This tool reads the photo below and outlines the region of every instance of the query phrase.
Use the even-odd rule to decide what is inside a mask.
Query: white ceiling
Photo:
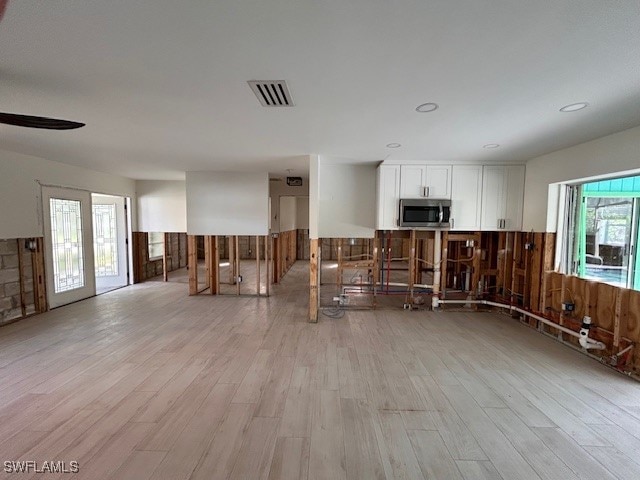
[[[527,0],[223,0],[208,1],[142,0],[10,0],[0,31],[0,111],[56,117],[85,122],[87,126],[77,131],[55,132],[0,126],[0,148],[138,178],[181,178],[186,170],[259,168],[283,175],[288,167],[301,174],[306,168],[304,154],[317,153],[370,161],[382,158],[455,162],[516,162],[640,124],[640,1],[558,0],[549,3]],[[245,81],[253,79],[287,79],[296,108],[262,108]],[[582,100],[592,105],[577,113],[559,113],[558,108]],[[441,107],[434,113],[418,114],[413,109],[423,102],[437,102]],[[482,149],[488,142],[502,145],[498,150]],[[401,149],[386,149],[389,142],[401,142]]]

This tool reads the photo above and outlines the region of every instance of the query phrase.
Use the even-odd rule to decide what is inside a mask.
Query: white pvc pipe
[[[389,282],[388,284],[389,286],[408,287],[409,285],[408,283],[394,282]],[[428,289],[433,289],[434,287],[433,285],[421,284],[414,284],[414,287]],[[387,285],[386,281],[384,285]]]
[[[588,336],[590,328],[591,322],[591,317],[587,316],[584,316],[581,330],[579,332],[580,337],[579,338],[579,342],[581,346],[585,349],[593,348],[597,349],[601,349],[599,345],[590,344],[589,341],[591,340]]]
[[[545,318],[522,309],[511,305],[503,304],[486,300],[438,300],[438,304],[480,304],[498,307],[507,309],[517,312],[535,319],[558,330],[573,336],[580,340],[584,338],[580,333],[560,325]],[[585,340],[586,347],[584,346],[582,340],[580,343],[584,348],[597,349],[606,349],[606,345],[603,343],[592,339],[587,336]]]

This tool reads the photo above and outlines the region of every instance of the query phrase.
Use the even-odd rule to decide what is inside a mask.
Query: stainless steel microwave
[[[420,228],[448,228],[449,226],[451,207],[451,200],[421,199],[401,199],[399,207],[400,208],[399,223],[399,227]]]

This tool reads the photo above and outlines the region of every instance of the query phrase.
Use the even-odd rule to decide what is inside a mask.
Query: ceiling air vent
[[[282,80],[265,80],[259,81],[256,80],[252,81],[247,82],[263,107],[288,107],[295,106],[287,86],[286,81]]]

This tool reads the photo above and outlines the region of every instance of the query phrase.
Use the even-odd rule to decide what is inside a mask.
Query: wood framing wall
[[[287,272],[295,262],[297,258],[297,230],[292,230],[290,231],[280,232],[277,237],[273,237],[273,282],[278,284]]]
[[[44,265],[43,238],[33,239],[14,239],[0,240],[0,325],[12,322],[31,315],[43,312],[48,309],[46,293],[46,282],[44,272]],[[28,248],[30,245],[33,249]]]
[[[139,283],[143,281],[187,266],[187,237],[186,233],[169,232],[165,234],[165,256],[161,258],[153,260],[149,260],[148,247],[148,232],[133,232],[133,241],[132,245],[134,270],[133,275],[133,283]]]
[[[541,296],[541,306],[546,316],[558,323],[574,330],[579,330],[584,316],[592,317],[592,325],[589,336],[604,343],[607,347],[606,354],[616,355],[630,345],[640,343],[640,292],[549,271],[544,274],[544,284]],[[625,364],[637,373],[640,372],[640,351],[634,347],[631,351],[618,359],[620,365]],[[570,303],[574,305],[574,311],[563,311],[562,303]],[[577,340],[572,337],[567,337],[564,339],[577,344]]]

